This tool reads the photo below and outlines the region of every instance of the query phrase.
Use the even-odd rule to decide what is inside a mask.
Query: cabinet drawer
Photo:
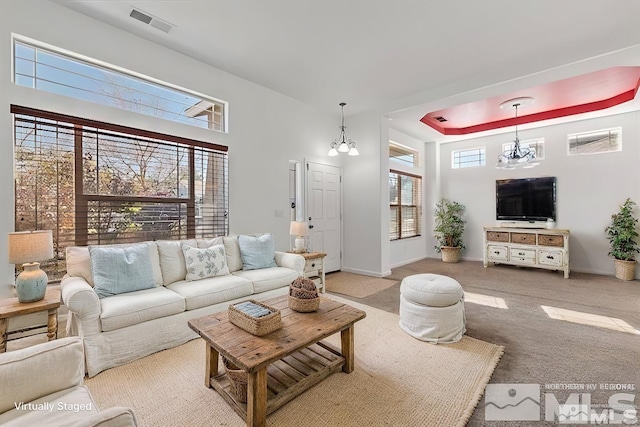
[[[538,238],[538,244],[542,246],[546,246],[563,247],[564,245],[564,240],[563,236],[545,235],[539,235]]]
[[[509,257],[511,262],[526,264],[535,264],[536,253],[535,249],[511,248],[509,252]]]
[[[309,259],[311,260],[306,260],[304,270],[305,274],[310,272],[319,270],[321,268],[322,262],[320,259]]]
[[[535,245],[536,243],[536,235],[532,233],[511,233],[511,242],[514,243],[522,244]]]
[[[502,232],[488,231],[486,235],[486,237],[487,241],[500,242],[509,242],[509,233],[507,232]]]
[[[487,259],[495,261],[508,261],[508,251],[507,247],[503,246],[492,245],[488,245],[487,250]]]
[[[563,266],[563,252],[558,251],[546,250],[539,250],[539,264],[555,266]]]

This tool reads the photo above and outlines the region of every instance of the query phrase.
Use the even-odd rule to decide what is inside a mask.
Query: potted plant
[[[633,214],[633,209],[636,204],[628,197],[617,213],[612,215],[611,219],[611,223],[605,230],[608,236],[608,239],[611,246],[611,250],[608,254],[614,257],[615,269],[615,276],[620,279],[625,280],[633,280],[635,277],[635,267],[636,263],[635,256],[640,250],[635,240],[639,235],[636,229],[638,220]]]
[[[466,207],[456,202],[443,198],[436,204],[434,236],[437,242],[435,249],[437,253],[442,253],[442,260],[445,262],[458,262],[460,251],[465,248],[462,239],[465,223],[462,216]]]

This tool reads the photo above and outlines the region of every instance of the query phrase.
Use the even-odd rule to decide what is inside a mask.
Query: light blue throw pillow
[[[95,291],[100,299],[102,298],[118,294],[151,288],[155,286],[148,244],[137,244],[124,247],[89,246],[90,257]]]
[[[273,237],[271,234],[265,234],[258,237],[243,235],[238,236],[238,242],[243,265],[243,270],[250,270],[274,267],[277,267],[275,260],[275,247]]]

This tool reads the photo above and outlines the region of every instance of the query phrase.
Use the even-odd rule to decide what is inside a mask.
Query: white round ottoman
[[[465,326],[464,303],[464,293],[460,284],[455,280],[446,276],[434,274],[419,274],[405,277],[401,283],[400,294],[400,327],[408,334],[420,340],[436,343],[453,343],[459,341],[466,330]]]

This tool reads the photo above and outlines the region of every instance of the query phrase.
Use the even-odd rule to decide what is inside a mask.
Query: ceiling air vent
[[[160,19],[138,9],[132,9],[129,16],[137,20],[153,27],[167,33],[175,26],[168,22]]]
[[[435,121],[436,120],[440,122],[445,122],[448,120],[441,116],[437,116],[439,117],[435,117]]]

